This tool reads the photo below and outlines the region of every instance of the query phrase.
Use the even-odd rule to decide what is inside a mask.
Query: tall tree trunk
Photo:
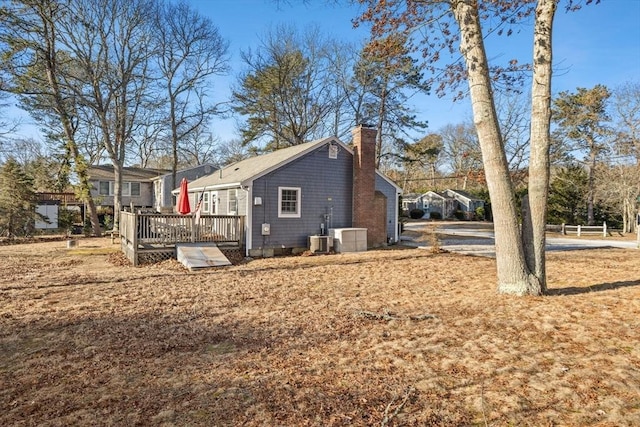
[[[377,134],[376,137],[376,168],[380,169],[382,155],[383,143],[383,128],[384,118],[386,114],[387,87],[387,83],[385,79],[383,89],[380,98],[380,105],[378,115],[378,121],[376,125]]]
[[[546,278],[545,253],[546,235],[545,231],[550,169],[549,158],[550,141],[552,56],[552,31],[553,21],[558,0],[539,0],[536,9],[536,16],[534,30],[533,71],[531,113],[529,174],[528,193],[523,200],[523,222],[522,231],[524,250],[528,268],[531,273],[529,293],[537,294],[546,292]]]
[[[176,102],[175,97],[173,93],[170,88],[169,92],[170,108],[171,134],[172,148],[172,167],[171,186],[172,190],[177,188],[177,179],[176,179],[178,164],[178,126],[176,122],[176,108],[175,104]],[[171,86],[171,80],[168,85]]]
[[[593,144],[589,154],[590,159],[588,175],[588,181],[587,204],[587,225],[595,225],[594,203],[595,205],[595,170],[597,163],[597,153],[595,148],[593,148],[595,144]]]
[[[88,209],[93,235],[100,236],[101,232],[97,211],[91,192],[92,187],[90,183],[86,163],[78,148],[75,138],[75,132],[73,128],[67,106],[63,99],[58,81],[56,39],[56,30],[54,26],[55,18],[54,8],[58,6],[48,2],[41,4],[37,10],[43,25],[43,32],[45,45],[42,51],[47,79],[49,83],[55,107],[62,124],[66,140],[65,144],[73,158],[74,168],[79,180],[81,197]]]
[[[119,221],[120,213],[122,210],[122,197],[123,169],[122,165],[118,162],[113,162],[114,170],[114,209],[113,226],[113,230],[119,230]]]
[[[466,63],[473,115],[482,153],[488,187],[491,199],[494,222],[498,286],[498,292],[522,295],[531,293],[529,281],[529,273],[525,259],[518,220],[518,212],[504,148],[494,103],[490,79],[490,74],[484,46],[477,2],[469,0],[459,0],[452,3],[453,14],[460,28],[460,49]]]

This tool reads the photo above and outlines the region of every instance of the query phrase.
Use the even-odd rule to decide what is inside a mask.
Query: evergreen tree
[[[577,164],[569,164],[557,173],[550,185],[550,189],[548,209],[548,218],[550,223],[555,224],[585,225],[587,218],[588,173],[583,167]]]
[[[0,235],[12,238],[18,236],[29,236],[34,230],[35,219],[37,216],[35,209],[36,201],[33,179],[27,175],[21,166],[13,158],[9,158],[0,169]]]
[[[575,149],[586,152],[588,168],[587,217],[587,224],[592,226],[595,222],[595,181],[596,171],[601,158],[607,148],[606,143],[612,132],[607,124],[610,120],[607,110],[607,104],[611,94],[604,85],[596,85],[593,89],[578,88],[576,93],[561,92],[553,104],[553,119],[558,125],[557,134],[575,143]]]
[[[240,129],[243,144],[262,143],[266,151],[272,151],[300,144],[325,136],[326,124],[330,121],[335,102],[333,95],[333,77],[331,73],[331,58],[328,52],[328,43],[315,29],[308,30],[302,35],[289,27],[280,27],[268,34],[257,51],[243,53],[242,58],[247,69],[239,78],[239,82],[232,94],[232,110],[243,117]]]

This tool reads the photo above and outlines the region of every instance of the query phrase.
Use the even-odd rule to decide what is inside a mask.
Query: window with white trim
[[[122,187],[122,196],[141,196],[141,186],[140,182],[123,182]],[[114,181],[99,181],[99,195],[108,196],[115,196],[114,185]]]
[[[278,217],[285,218],[299,218],[301,215],[301,189],[298,187],[278,187]]]
[[[202,212],[207,214],[211,211],[209,211],[210,207],[210,194],[209,192],[205,192],[203,193],[202,208]]]
[[[227,214],[230,215],[237,215],[238,209],[237,193],[237,189],[231,189],[229,190],[228,191],[228,209]]]
[[[210,213],[215,216],[218,212],[218,195],[217,191],[214,191],[210,192]]]
[[[112,182],[106,181],[100,181],[99,184],[99,194],[101,195],[108,196],[113,194],[112,189]]]
[[[130,195],[133,196],[140,196],[141,194],[141,186],[140,182],[131,182],[129,183],[130,187]]]

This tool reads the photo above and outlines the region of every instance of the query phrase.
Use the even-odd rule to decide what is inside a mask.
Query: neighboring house
[[[367,247],[381,246],[398,240],[398,199],[401,189],[375,169],[375,129],[360,127],[353,130],[354,151],[335,137],[330,137],[276,151],[244,160],[223,168],[208,176],[189,182],[189,193],[193,207],[203,192],[202,214],[246,215],[245,245],[248,255],[260,255],[264,249],[309,248],[309,236],[327,234],[331,228],[367,228]]]
[[[423,207],[422,209],[429,214],[428,217],[431,217],[431,213],[438,212],[442,219],[452,217],[456,209],[457,203],[455,199],[444,192],[428,191],[419,197]]]
[[[157,212],[171,213],[175,211],[176,202],[176,198],[171,192],[179,187],[183,178],[185,178],[190,182],[199,178],[213,173],[216,169],[215,165],[208,164],[204,164],[193,167],[187,169],[183,169],[176,172],[175,187],[172,183],[172,172],[153,178],[154,200],[153,206]]]
[[[153,179],[166,175],[168,171],[163,169],[156,169],[133,167],[124,167],[122,178],[123,182],[121,202],[123,209],[132,205],[139,208],[149,208],[154,206]],[[88,168],[89,181],[92,186],[91,194],[97,206],[105,206],[113,207],[114,203],[114,169],[112,165],[97,165]]]
[[[465,191],[461,190],[451,190],[449,189],[445,191],[446,195],[453,198],[457,201],[457,210],[462,211],[465,219],[475,219],[475,215],[476,209],[481,207],[484,208],[484,200],[480,199]]]
[[[421,195],[414,193],[408,193],[402,195],[402,207],[404,214],[408,215],[411,210],[416,209],[423,209]]]
[[[475,212],[478,207],[484,207],[484,201],[476,197],[465,191],[448,189],[442,192],[438,192],[430,191],[423,194],[417,198],[417,205],[423,205],[422,209],[430,214],[437,211],[443,219],[455,217],[455,212],[459,211],[463,213],[463,219],[475,219]]]

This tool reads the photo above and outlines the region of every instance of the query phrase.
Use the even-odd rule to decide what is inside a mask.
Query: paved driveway
[[[482,256],[495,257],[494,233],[491,224],[481,223],[467,223],[463,222],[451,223],[444,222],[435,226],[443,249],[453,252]],[[638,249],[638,242],[634,240],[583,239],[571,238],[554,238],[547,238],[547,251],[553,251],[611,247],[629,249]],[[433,226],[433,223],[425,222],[414,222],[405,224],[405,230],[421,233],[427,230],[427,225]],[[404,243],[411,246],[429,248],[429,242],[410,238],[404,236],[400,238]]]

